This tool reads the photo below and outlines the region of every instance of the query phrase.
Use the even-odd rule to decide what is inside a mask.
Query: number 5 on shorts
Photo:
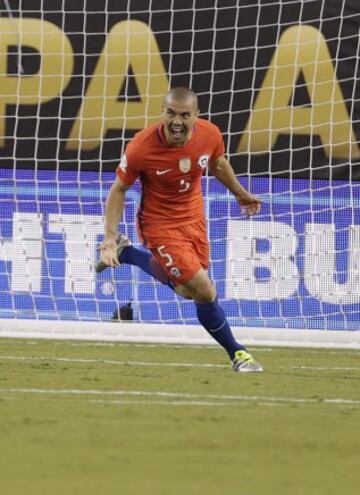
[[[167,253],[164,252],[164,249],[167,247],[163,245],[163,246],[158,247],[157,250],[159,254],[162,258],[166,258],[168,260],[165,264],[166,267],[168,267],[172,265],[173,263],[173,259],[171,255]]]

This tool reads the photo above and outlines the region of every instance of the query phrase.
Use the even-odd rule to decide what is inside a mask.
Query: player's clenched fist
[[[236,197],[237,201],[240,206],[242,212],[247,215],[251,216],[260,212],[261,206],[261,202],[258,198],[247,191],[245,193],[236,195]]]

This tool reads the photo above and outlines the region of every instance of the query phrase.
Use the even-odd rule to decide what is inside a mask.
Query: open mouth
[[[183,139],[183,138],[185,134],[185,130],[183,126],[171,126],[170,130],[172,137],[176,140]]]

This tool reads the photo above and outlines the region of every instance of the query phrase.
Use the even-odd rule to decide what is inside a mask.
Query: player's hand
[[[117,248],[118,248],[115,237],[110,239],[105,239],[99,247],[101,260],[105,264],[114,268],[120,266],[120,263],[117,257]]]
[[[253,216],[255,214],[259,213],[261,208],[261,201],[255,196],[248,192],[245,193],[240,195],[236,196],[237,201],[240,206],[242,212],[247,215],[249,216]]]

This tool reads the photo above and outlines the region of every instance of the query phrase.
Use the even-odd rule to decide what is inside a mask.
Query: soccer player
[[[243,346],[235,340],[223,309],[219,304],[215,288],[207,273],[209,261],[209,246],[206,230],[201,189],[201,176],[208,165],[212,173],[234,196],[240,207],[248,216],[260,211],[260,201],[246,190],[239,183],[230,164],[224,156],[225,148],[221,133],[215,125],[199,117],[198,100],[194,92],[184,87],[175,87],[166,94],[163,100],[161,121],[137,133],[128,145],[117,169],[116,178],[109,192],[106,203],[105,226],[105,238],[100,247],[102,265],[116,267],[123,263],[135,265],[170,287],[178,294],[194,301],[199,321],[208,332],[229,354],[233,370],[237,372],[258,372],[264,369]],[[138,233],[148,251],[137,250],[125,235],[118,234],[118,226],[123,214],[127,189],[138,179],[142,182],[142,196],[138,214]]]

